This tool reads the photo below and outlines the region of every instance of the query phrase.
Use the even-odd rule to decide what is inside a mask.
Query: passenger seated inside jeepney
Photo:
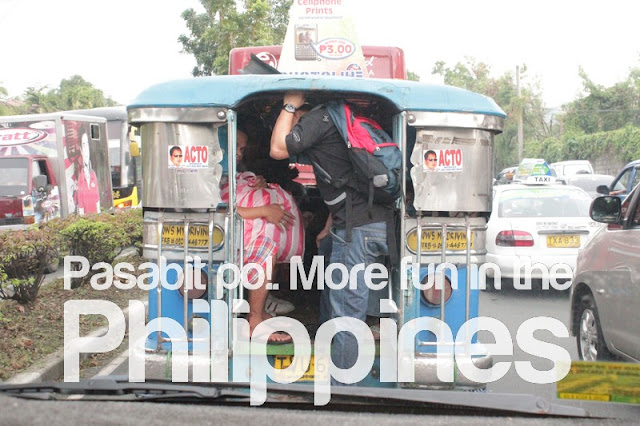
[[[257,175],[252,172],[244,171],[236,175],[236,208],[238,213],[244,220],[244,258],[245,264],[253,263],[261,266],[263,271],[267,271],[267,262],[271,262],[270,266],[275,273],[278,263],[289,261],[294,256],[302,256],[304,249],[304,233],[302,216],[291,194],[275,183],[268,183],[263,176]],[[263,280],[257,287],[248,292],[250,311],[247,318],[251,333],[259,323],[278,313],[282,314],[295,308],[290,303],[273,298],[269,301],[266,275],[258,274],[257,270],[252,270],[247,277],[250,284],[257,285],[259,280]],[[248,134],[240,129],[237,134],[236,161],[241,165],[248,142]],[[268,336],[267,342],[271,344],[290,343],[291,337],[285,333],[275,332]],[[228,184],[223,183],[221,196],[224,202],[228,202]],[[285,307],[285,312],[277,309],[280,305]],[[246,167],[239,167],[240,171]]]

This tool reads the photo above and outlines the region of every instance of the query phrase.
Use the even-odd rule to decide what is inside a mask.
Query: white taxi
[[[488,224],[486,243],[487,251],[486,261],[498,268],[502,278],[522,282],[527,279],[550,279],[553,275],[559,284],[570,278],[575,268],[578,251],[586,244],[592,234],[600,225],[589,218],[589,210],[592,198],[583,190],[577,187],[557,184],[551,176],[527,176],[524,182],[494,187],[492,212]],[[497,278],[497,272],[493,266],[486,269],[487,276]]]

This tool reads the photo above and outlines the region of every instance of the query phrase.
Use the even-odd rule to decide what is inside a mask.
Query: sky
[[[451,65],[468,57],[490,64],[493,76],[497,77],[521,64],[528,65],[525,82],[540,82],[546,108],[554,109],[572,100],[581,93],[581,82],[577,74],[580,65],[597,84],[609,86],[626,78],[631,67],[640,66],[640,3],[636,0],[581,1],[567,0],[457,0],[347,0],[358,2],[357,28],[361,44],[397,46],[404,50],[407,68],[420,75],[422,82],[441,83],[441,79],[431,74],[434,63],[440,59]],[[148,86],[164,81],[190,77],[196,59],[182,52],[178,37],[187,31],[180,13],[187,8],[203,9],[198,0],[0,0],[0,85],[6,88],[11,96],[20,96],[28,86],[58,87],[62,79],[78,74],[118,102],[126,105]]]

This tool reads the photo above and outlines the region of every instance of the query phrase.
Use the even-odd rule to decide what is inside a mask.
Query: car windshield
[[[584,172],[591,173],[591,171],[590,167],[586,164],[566,164],[563,168],[564,175],[574,175],[579,173],[580,172]]]
[[[591,198],[581,190],[558,186],[556,187],[538,187],[515,189],[502,192],[499,197],[498,212],[498,217],[511,218],[550,217],[588,217]]]
[[[0,196],[4,196],[25,195],[28,190],[28,177],[29,171],[28,167],[29,163],[28,159],[22,158],[0,158]]]
[[[598,186],[604,185],[608,187],[614,179],[614,176],[602,175],[579,175],[568,179],[567,182],[568,185],[576,186],[582,189],[586,192],[592,197],[598,196],[597,190],[596,190]],[[622,189],[618,182],[613,190]]]

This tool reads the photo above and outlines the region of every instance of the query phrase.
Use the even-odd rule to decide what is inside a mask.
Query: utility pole
[[[516,65],[516,84],[517,96],[519,105],[518,112],[518,161],[520,162],[523,158],[523,106],[521,101],[520,80],[520,67]]]

